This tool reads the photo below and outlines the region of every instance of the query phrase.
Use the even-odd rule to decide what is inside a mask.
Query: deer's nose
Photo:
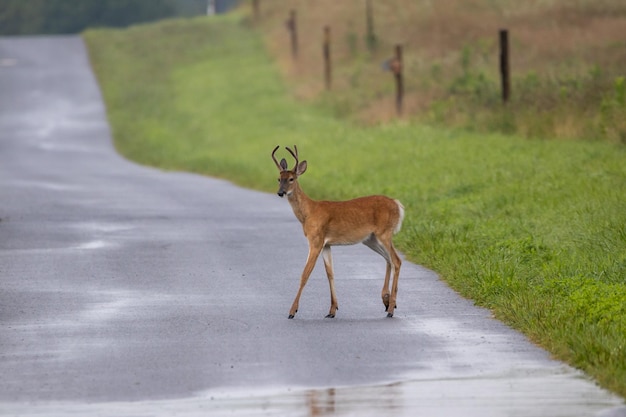
[[[282,198],[285,194],[285,192],[281,190],[277,192],[278,196]]]

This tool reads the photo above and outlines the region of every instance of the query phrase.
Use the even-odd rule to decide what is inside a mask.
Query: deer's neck
[[[300,222],[304,224],[311,211],[314,204],[314,201],[308,197],[300,187],[297,182],[292,193],[288,195],[288,200],[293,210],[295,215]]]

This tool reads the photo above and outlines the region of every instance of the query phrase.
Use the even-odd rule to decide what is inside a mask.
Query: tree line
[[[89,27],[125,27],[136,23],[147,22],[175,16],[201,14],[206,13],[207,1],[202,0],[51,0],[0,0],[0,35],[58,34],[69,33],[78,33]]]

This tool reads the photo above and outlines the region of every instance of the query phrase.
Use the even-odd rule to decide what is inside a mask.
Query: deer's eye
[[[289,182],[293,182],[294,180],[294,178],[290,178],[289,181]]]

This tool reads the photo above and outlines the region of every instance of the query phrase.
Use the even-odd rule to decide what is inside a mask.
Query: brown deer
[[[387,262],[386,274],[382,291],[382,298],[388,317],[393,317],[396,301],[401,260],[394,248],[392,241],[392,236],[400,230],[404,215],[404,207],[399,201],[380,195],[368,196],[346,201],[315,201],[308,197],[301,188],[297,178],[307,170],[307,161],[299,162],[297,147],[292,150],[287,147],[287,151],[295,158],[295,165],[292,171],[288,169],[287,161],[283,158],[279,163],[275,157],[278,146],[272,151],[272,158],[280,172],[278,196],[282,197],[286,195],[296,217],[302,224],[304,234],[309,244],[309,254],[301,277],[299,289],[290,310],[288,318],[293,319],[298,309],[300,296],[321,252],[330,286],[331,303],[329,312],[326,318],[334,318],[338,305],[335,291],[331,252],[331,246],[362,243],[381,255]],[[393,283],[390,292],[389,283],[393,274]]]

